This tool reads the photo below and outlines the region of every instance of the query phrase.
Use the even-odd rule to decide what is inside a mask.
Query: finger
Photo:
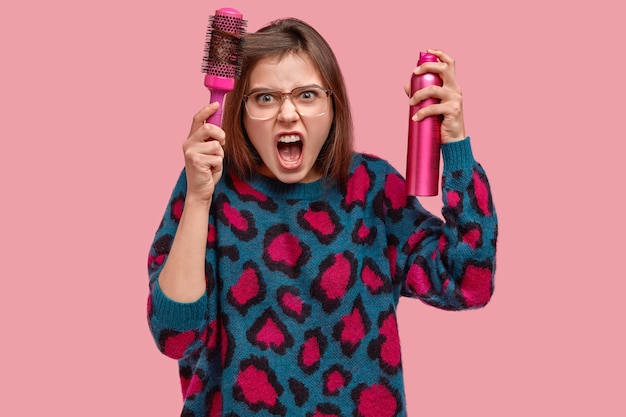
[[[203,156],[198,156],[192,161],[196,167],[200,167],[203,172],[211,173],[215,173],[221,171],[223,163],[223,156],[215,155],[201,155]]]
[[[187,141],[183,146],[183,152],[186,158],[188,157],[192,158],[197,155],[206,156],[213,156],[213,155],[224,158],[224,150],[221,144],[218,140],[210,140],[205,142],[201,142]]]
[[[224,155],[224,149],[222,145],[216,140],[212,140],[198,145],[198,152],[211,156],[217,156],[223,159]]]
[[[446,70],[447,64],[443,62],[425,62],[413,69],[413,74],[418,75],[429,73],[435,73],[440,74]]]
[[[454,66],[454,59],[449,55],[443,51],[438,49],[428,49],[427,52],[432,54],[436,56],[440,61],[449,65]]]
[[[194,176],[198,174],[204,175],[220,173],[222,171],[223,163],[223,155],[218,155],[214,154],[210,155],[202,154],[197,152],[186,155],[185,165],[189,174]],[[202,177],[195,177],[202,179]]]
[[[447,97],[446,93],[446,89],[436,85],[431,85],[418,90],[412,95],[409,101],[409,105],[413,106],[418,104],[423,101],[432,98],[441,100]]]
[[[199,129],[206,121],[210,116],[216,112],[219,106],[219,102],[214,102],[205,106],[197,112],[194,116],[192,120],[192,124],[190,130],[189,135],[191,135]]]
[[[440,60],[437,62],[426,62],[415,68],[414,74],[419,75],[426,73],[435,73],[440,76],[444,84],[453,84],[453,88],[458,88],[456,81],[455,71],[455,63],[454,59],[442,51],[433,49],[426,50],[436,56]]]
[[[433,104],[428,106],[421,108],[415,113],[412,116],[412,120],[418,122],[423,120],[431,116],[440,116],[442,109],[440,104]]]
[[[462,93],[460,88],[456,82],[456,80],[452,80],[447,84],[440,86],[434,85],[425,87],[416,91],[410,99],[409,104],[412,105],[417,105],[422,101],[431,98],[439,99],[441,101],[462,101]]]
[[[221,172],[223,168],[223,156],[219,156],[215,155],[210,157],[207,161],[209,163],[210,169],[212,174],[216,174]]]
[[[225,134],[224,130],[220,127],[210,123],[204,123],[199,129],[200,137],[203,142],[213,141],[217,141],[221,146],[225,146]]]
[[[411,87],[410,83],[407,83],[406,85],[405,83],[404,90],[408,97],[409,96],[410,96],[411,91]]]
[[[191,133],[185,142],[194,143],[202,143],[212,141],[217,141],[221,146],[225,146],[225,132],[219,127],[210,123],[202,122],[198,128],[198,129]]]
[[[438,103],[429,105],[419,109],[413,117],[413,121],[419,121],[431,116],[441,115],[445,120],[451,120],[458,119],[462,117],[462,107],[461,103],[457,102],[448,102],[444,103]]]

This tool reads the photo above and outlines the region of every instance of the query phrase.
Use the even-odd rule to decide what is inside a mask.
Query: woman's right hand
[[[187,182],[187,194],[186,199],[191,199],[210,204],[214,192],[215,186],[222,177],[224,152],[223,147],[225,143],[225,133],[220,127],[205,122],[210,116],[217,111],[219,104],[215,102],[204,107],[194,116],[189,135],[183,144]]]

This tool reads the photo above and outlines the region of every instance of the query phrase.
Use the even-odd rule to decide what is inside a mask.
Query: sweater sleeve
[[[198,301],[190,303],[180,303],[169,298],[162,292],[158,283],[158,278],[169,253],[182,212],[186,191],[186,177],[183,169],[174,188],[168,203],[163,217],[160,223],[149,251],[148,262],[149,287],[148,304],[148,322],[150,330],[159,350],[166,355],[175,359],[185,358],[202,348],[206,341],[209,321],[208,297],[206,292]]]
[[[428,304],[447,310],[457,310],[482,307],[488,303],[493,292],[497,231],[497,218],[488,181],[484,169],[474,160],[469,139],[442,145],[442,154],[444,165],[442,178],[443,220],[425,211],[415,196],[408,196],[402,219],[393,228],[398,240],[398,272],[402,280],[401,295],[418,298]]]

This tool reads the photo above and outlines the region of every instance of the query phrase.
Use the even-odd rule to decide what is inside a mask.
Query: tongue
[[[280,157],[285,161],[290,162],[295,162],[299,159],[301,152],[301,146],[302,146],[301,142],[296,142],[292,143],[278,143],[278,149]]]

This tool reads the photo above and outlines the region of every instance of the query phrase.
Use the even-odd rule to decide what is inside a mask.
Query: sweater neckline
[[[274,198],[284,199],[313,200],[322,198],[333,187],[322,179],[309,183],[300,183],[288,184],[272,178],[266,177],[257,173],[252,176],[249,181],[253,187]]]

